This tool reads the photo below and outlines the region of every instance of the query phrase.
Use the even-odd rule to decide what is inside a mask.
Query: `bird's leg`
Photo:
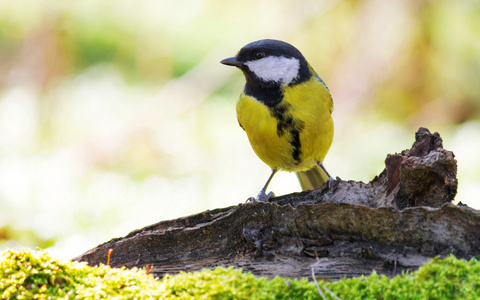
[[[272,169],[272,172],[270,176],[264,186],[259,193],[256,198],[251,197],[246,201],[257,202],[267,202],[270,198],[274,197],[274,193],[273,192],[269,192],[267,195],[266,192],[267,188],[270,182],[277,171],[277,170]]]
[[[330,175],[323,164],[323,162],[319,162],[317,163],[327,175],[328,176],[327,185],[329,189],[331,188],[334,181],[334,180]]]

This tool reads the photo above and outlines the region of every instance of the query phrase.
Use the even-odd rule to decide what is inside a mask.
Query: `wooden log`
[[[174,220],[160,222],[132,232],[123,238],[116,238],[88,251],[75,259],[94,265],[107,262],[109,248],[113,249],[110,262],[110,266],[143,267],[147,265],[153,266],[152,273],[159,277],[184,271],[193,271],[220,266],[236,266],[260,276],[310,277],[313,267],[317,276],[335,279],[370,274],[374,269],[378,273],[394,276],[406,270],[414,270],[432,257],[453,254],[461,258],[470,258],[480,254],[480,212],[464,206],[451,204],[457,191],[456,164],[453,153],[444,149],[439,133],[431,134],[426,128],[420,128],[416,135],[416,140],[411,149],[387,157],[385,170],[369,183],[342,180],[338,178],[331,184],[316,190],[290,194],[274,198],[268,203],[247,203],[205,212]]]

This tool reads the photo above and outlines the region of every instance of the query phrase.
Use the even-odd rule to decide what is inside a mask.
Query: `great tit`
[[[283,170],[296,173],[303,190],[319,188],[324,183],[333,180],[324,167],[322,163],[332,143],[334,131],[333,121],[331,116],[333,109],[333,99],[325,83],[316,73],[298,49],[283,41],[268,39],[251,42],[239,50],[236,56],[222,60],[222,64],[239,68],[245,76],[246,83],[237,103],[236,110],[239,124],[245,131],[254,151],[260,159],[272,169],[272,173],[256,198],[250,200],[266,202],[273,196],[272,192],[266,194],[267,187],[277,170]]]

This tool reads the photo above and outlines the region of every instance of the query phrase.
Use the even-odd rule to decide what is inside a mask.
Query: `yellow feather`
[[[267,106],[253,98],[242,93],[237,104],[237,116],[240,124],[246,132],[252,147],[259,158],[274,170],[283,170],[292,172],[305,171],[315,166],[318,162],[322,162],[332,144],[334,128],[331,114],[333,107],[332,98],[327,88],[313,76],[310,80],[296,85],[285,87],[283,101],[278,105],[287,105],[286,115],[293,117],[295,124],[301,124],[300,135],[299,160],[295,159],[293,153],[295,148],[292,144],[292,137],[289,133],[279,135],[277,128],[278,120]]]

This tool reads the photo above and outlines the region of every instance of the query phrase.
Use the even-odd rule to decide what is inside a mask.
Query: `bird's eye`
[[[254,58],[257,59],[257,60],[262,58],[265,57],[265,53],[263,52],[257,52],[254,54]]]

